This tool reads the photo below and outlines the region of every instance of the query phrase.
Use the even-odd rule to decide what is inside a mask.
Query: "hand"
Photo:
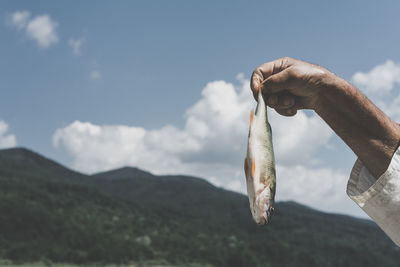
[[[292,116],[296,114],[298,109],[316,109],[318,105],[321,90],[328,88],[330,84],[334,81],[336,76],[325,68],[295,59],[286,57],[263,64],[254,70],[251,79],[251,88],[256,101],[258,92],[260,89],[267,105],[274,109],[280,114],[286,116]]]

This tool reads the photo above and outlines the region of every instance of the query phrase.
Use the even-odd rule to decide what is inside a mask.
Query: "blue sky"
[[[89,173],[127,165],[134,165],[158,173],[184,173],[205,177],[214,184],[244,193],[244,176],[241,172],[246,142],[245,125],[249,109],[254,105],[245,88],[253,69],[262,63],[284,56],[290,56],[325,66],[338,75],[356,84],[394,118],[399,118],[392,100],[397,97],[400,37],[399,1],[393,1],[298,1],[75,1],[1,1],[0,6],[0,143],[3,137],[3,147],[22,146],[32,149],[77,170]],[[343,212],[363,217],[363,213],[345,197],[345,182],[355,159],[353,153],[320,121],[310,112],[301,113],[296,119],[280,118],[271,111],[276,143],[278,169],[282,169],[282,176],[305,177],[300,180],[278,180],[277,196],[279,200],[279,184],[282,189],[281,200],[292,199],[323,210]],[[326,186],[340,176],[340,183],[324,189],[319,195],[309,198],[308,191],[323,186],[325,177],[331,177]],[[384,85],[370,72],[377,66],[392,75]],[[292,137],[296,130],[305,128],[298,139]],[[372,89],[367,87],[371,80],[378,80]],[[383,88],[388,92],[384,95],[376,92]],[[16,20],[15,14],[20,14],[21,20]],[[297,185],[300,181],[308,186]]]

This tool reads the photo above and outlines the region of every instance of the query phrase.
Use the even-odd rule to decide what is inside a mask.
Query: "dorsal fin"
[[[254,116],[254,112],[253,108],[250,112],[250,128],[251,128]]]

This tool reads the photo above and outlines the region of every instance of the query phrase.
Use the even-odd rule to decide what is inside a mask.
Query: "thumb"
[[[272,75],[262,82],[261,87],[261,91],[262,89],[263,94],[268,95],[274,94],[282,91],[290,89],[294,80],[294,78],[290,67],[277,73]]]

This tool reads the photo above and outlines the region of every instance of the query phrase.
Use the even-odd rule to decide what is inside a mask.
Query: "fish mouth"
[[[271,212],[271,208],[267,210],[266,210],[262,216],[261,216],[257,222],[257,223],[259,226],[263,226],[269,223],[270,219]]]
[[[268,224],[268,219],[267,219],[263,217],[256,223],[260,226],[263,226],[267,224]]]

